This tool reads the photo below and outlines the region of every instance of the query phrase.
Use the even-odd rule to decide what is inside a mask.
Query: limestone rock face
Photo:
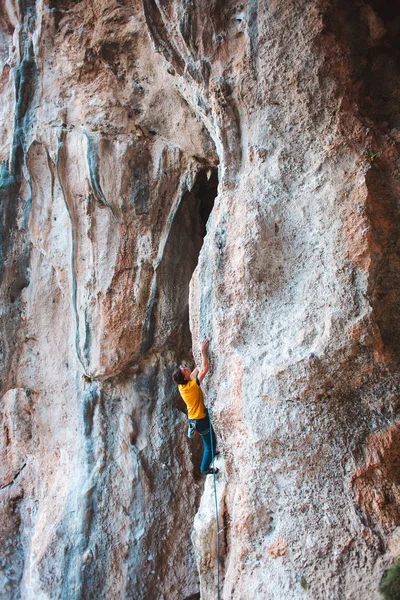
[[[399,196],[400,90],[399,52],[400,10],[389,0],[367,0],[356,4],[330,0],[237,1],[8,0],[0,6],[0,408],[0,597],[13,600],[144,599],[217,598],[218,536],[221,599],[324,599],[378,600],[381,577],[400,552],[399,389],[400,317]],[[200,339],[210,337],[211,371],[204,384],[221,452],[219,480],[199,478],[200,441],[186,438],[186,416],[170,376],[177,364],[198,362]],[[215,522],[214,491],[218,500],[218,533]]]

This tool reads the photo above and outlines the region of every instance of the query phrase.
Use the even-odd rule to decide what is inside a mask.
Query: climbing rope
[[[213,432],[211,416],[210,410],[208,408],[208,413],[210,425],[210,435],[212,458],[213,477],[214,489],[215,508],[216,514],[217,542],[217,596],[218,600],[220,600],[220,534],[218,512],[218,505],[216,483],[216,476],[214,462],[214,449]]]

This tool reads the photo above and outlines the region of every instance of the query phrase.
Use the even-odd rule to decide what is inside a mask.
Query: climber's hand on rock
[[[209,339],[204,339],[201,344],[201,352],[204,352],[208,347],[209,343]]]
[[[207,353],[207,349],[209,344],[209,340],[205,339],[201,344],[201,365],[200,370],[198,376],[198,380],[200,384],[209,370],[209,361]]]

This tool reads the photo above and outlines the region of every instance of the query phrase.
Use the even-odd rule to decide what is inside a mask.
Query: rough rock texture
[[[212,368],[205,387],[223,457],[216,489],[219,505],[222,599],[378,600],[381,577],[400,552],[400,384],[400,259],[399,255],[400,127],[400,8],[388,0],[349,3],[341,0],[198,1],[190,0],[8,0],[0,5],[0,352],[1,420],[0,443],[0,598],[32,600],[168,599],[217,598],[217,566],[213,482],[198,479],[199,440],[187,441],[184,409],[171,380],[172,369],[183,360],[198,360],[199,339],[210,336]]]

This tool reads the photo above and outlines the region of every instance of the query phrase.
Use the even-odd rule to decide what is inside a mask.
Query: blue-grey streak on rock
[[[14,77],[16,103],[15,103],[14,126],[13,139],[10,160],[9,172],[19,180],[21,176],[21,170],[24,158],[26,131],[30,123],[30,119],[29,108],[34,91],[37,74],[36,63],[34,57],[32,40],[28,40],[25,45],[23,58],[19,66],[15,68]]]
[[[134,206],[135,214],[140,215],[148,213],[149,209],[150,194],[148,170],[143,170],[138,164],[133,171],[133,176],[134,182],[131,194],[131,201]]]
[[[4,264],[7,256],[12,249],[14,240],[12,232],[16,227],[16,223],[18,208],[18,195],[21,183],[22,167],[24,160],[26,131],[30,123],[29,109],[33,94],[36,75],[36,64],[34,59],[32,42],[30,41],[25,44],[24,56],[20,64],[15,70],[14,76],[15,86],[15,108],[13,137],[9,165],[7,166],[6,161],[2,161],[0,172],[0,283],[4,276]],[[27,204],[24,208],[24,222],[30,210],[31,203],[28,198]]]
[[[186,64],[185,70],[185,74],[190,76],[195,82],[206,89],[208,86],[209,81],[211,72],[211,67],[209,61],[204,58],[199,59],[201,60],[195,61],[189,60]],[[197,105],[198,106],[203,109],[206,114],[209,114],[210,110],[208,105],[202,96],[198,96]]]
[[[26,232],[28,232],[29,223],[29,219],[32,208],[32,185],[30,175],[28,170],[28,177],[27,184],[28,182],[30,192],[24,204],[22,213],[22,217],[20,221],[20,228]]]
[[[195,42],[196,36],[195,25],[193,17],[195,13],[195,5],[193,0],[183,0],[182,5],[182,14],[179,21],[179,30],[184,41],[189,51],[196,60],[198,50]]]
[[[20,258],[18,263],[16,277],[10,288],[10,298],[11,302],[15,302],[23,289],[29,286],[30,282],[30,270],[31,244],[27,243],[22,250]],[[29,186],[30,193],[23,206],[22,217],[20,220],[20,229],[28,233],[29,219],[32,208],[32,186],[31,175],[28,168],[26,170],[28,177],[27,182]],[[51,160],[47,148],[45,147],[46,156],[50,171],[52,184],[51,189],[51,196],[53,199],[54,183],[54,174],[51,165]],[[39,145],[39,143],[35,141],[30,145]],[[24,154],[25,157],[29,149]]]
[[[84,337],[83,348],[83,354],[85,357],[87,364],[90,364],[90,354],[92,337],[90,324],[89,319],[89,314],[87,310],[85,310],[84,313],[85,339]]]
[[[132,451],[130,469],[134,466],[140,471],[140,475],[133,476],[130,501],[121,515],[119,506],[110,513],[108,509],[108,495],[112,487],[115,461],[121,450],[120,445],[124,443],[123,438],[116,433],[115,426],[120,422],[122,405],[118,398],[111,399],[103,388],[103,384],[92,382],[84,391],[82,408],[85,442],[85,463],[86,471],[83,491],[79,497],[79,505],[83,508],[80,516],[81,522],[80,541],[70,573],[70,591],[75,591],[74,600],[88,598],[88,589],[92,597],[102,597],[104,576],[110,562],[113,549],[110,545],[110,540],[107,534],[108,525],[119,519],[122,527],[125,523],[125,535],[129,534],[129,549],[133,544],[135,548],[133,560],[135,567],[134,572],[139,572],[139,567],[135,562],[141,560],[143,540],[141,535],[137,538],[137,530],[141,527],[140,522],[136,528],[133,523],[127,526],[127,521],[132,509],[135,515],[139,504],[143,505],[141,514],[145,513],[143,486],[151,486],[152,482],[147,475],[148,461],[145,455],[131,445]],[[132,391],[145,398],[144,403],[150,414],[154,408],[154,400],[157,388],[157,373],[143,374],[136,383]],[[128,470],[125,475],[130,477],[135,470]],[[140,418],[138,414],[136,424],[140,427]],[[127,587],[132,578],[128,578],[125,583]],[[132,556],[132,552],[125,557],[129,560]],[[115,545],[123,543],[120,538]],[[133,419],[133,414],[128,415]],[[70,598],[66,595],[65,600]]]
[[[30,34],[24,16],[25,12],[20,6],[21,25],[19,31],[19,54],[22,58],[21,62],[14,70],[15,101],[14,116],[14,127],[8,162],[4,159],[0,166],[0,284],[9,286],[10,302],[1,316],[2,339],[0,341],[0,351],[2,355],[2,373],[5,379],[0,381],[1,387],[5,384],[9,376],[14,377],[9,367],[14,355],[18,350],[16,342],[18,330],[20,326],[20,312],[18,306],[12,306],[19,296],[21,291],[29,284],[29,271],[31,247],[26,232],[26,225],[31,207],[30,197],[23,208],[23,215],[18,228],[18,214],[21,202],[19,195],[21,186],[26,134],[30,124],[30,110],[34,93],[36,80],[36,66]],[[30,19],[30,26],[34,20],[35,12],[33,9]],[[10,281],[12,273],[16,273],[14,281]],[[8,282],[3,284],[4,279]]]
[[[82,471],[82,485],[77,490],[77,506],[80,512],[78,519],[80,530],[77,535],[73,534],[75,545],[73,550],[69,555],[69,559],[65,566],[65,585],[63,589],[62,600],[81,600],[87,597],[86,581],[90,575],[86,572],[90,567],[93,560],[86,560],[87,556],[93,557],[93,550],[96,545],[91,543],[92,534],[99,530],[94,525],[96,519],[100,520],[104,517],[99,509],[100,495],[106,487],[102,483],[105,461],[104,455],[99,458],[98,454],[107,443],[107,433],[101,425],[104,418],[105,407],[100,384],[93,382],[87,386],[82,396],[82,422],[84,437],[84,467]],[[107,559],[107,553],[104,549],[99,558]],[[105,536],[100,538],[104,542]]]
[[[15,227],[16,223],[18,205],[17,201],[20,182],[11,174],[3,160],[0,171],[0,259],[0,284],[4,276],[5,260],[11,249],[13,244],[13,237],[12,232]]]
[[[86,390],[83,396],[82,401],[82,417],[85,440],[89,440],[92,433],[94,413],[95,409],[99,402],[98,387],[96,384],[92,383]]]
[[[91,382],[84,392],[82,398],[82,421],[84,436],[85,462],[86,472],[86,477],[88,480],[93,478],[93,471],[95,464],[95,454],[96,442],[98,437],[95,428],[95,422],[99,415],[99,411],[101,410],[101,390],[97,382]]]
[[[72,212],[63,183],[63,179],[60,170],[60,165],[63,161],[60,161],[60,156],[63,149],[66,136],[66,132],[63,128],[59,134],[56,162],[56,166],[57,174],[62,192],[64,201],[70,221],[71,227],[71,269],[72,291],[72,301],[75,318],[75,348],[77,357],[85,373],[86,370],[80,347],[79,317],[77,305],[77,287],[76,266],[77,242],[76,229]]]
[[[84,131],[85,136],[87,140],[87,156],[89,175],[90,183],[96,200],[102,205],[109,208],[115,220],[117,220],[114,210],[107,200],[100,184],[99,169],[99,149],[98,140],[88,132]]]
[[[18,0],[18,3],[20,15],[20,19],[22,26],[20,36],[21,34],[21,41],[25,42],[29,35],[34,33],[36,22],[37,13],[36,12],[36,0]]]
[[[61,591],[61,600],[80,600],[85,598],[84,582],[85,560],[85,553],[88,549],[94,516],[96,509],[98,486],[98,478],[94,469],[95,465],[96,434],[94,430],[95,414],[99,410],[100,396],[99,388],[97,383],[90,383],[84,391],[82,397],[82,423],[84,438],[84,453],[83,457],[84,467],[81,473],[81,485],[73,489],[72,493],[77,495],[70,498],[69,502],[74,502],[79,513],[75,518],[79,525],[78,531],[69,531],[70,524],[66,514],[60,524],[60,537],[65,539],[65,556],[63,568],[63,583]],[[74,542],[69,542],[70,537]]]

